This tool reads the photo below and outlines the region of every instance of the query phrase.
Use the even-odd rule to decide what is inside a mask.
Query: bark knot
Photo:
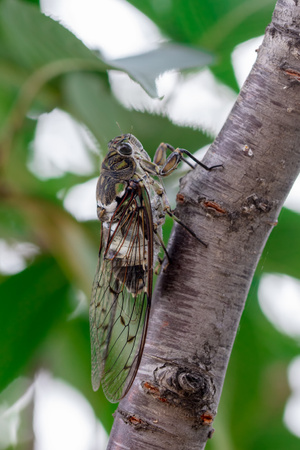
[[[211,378],[208,373],[199,368],[166,364],[161,367],[158,367],[154,372],[155,385],[157,386],[157,391],[155,397],[170,404],[179,405],[186,408],[201,411],[212,403],[214,397],[215,389]],[[157,395],[159,391],[159,396]]]

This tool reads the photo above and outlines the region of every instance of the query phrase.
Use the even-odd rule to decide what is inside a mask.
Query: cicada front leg
[[[159,176],[166,176],[173,172],[177,167],[180,162],[183,161],[187,164],[194,169],[195,167],[183,156],[184,154],[188,156],[199,165],[205,169],[209,171],[215,168],[224,166],[222,164],[216,165],[209,167],[204,164],[196,158],[188,151],[184,149],[180,148],[175,148],[167,143],[161,143],[157,149],[154,158],[154,162],[159,168]],[[167,150],[168,150],[172,153],[167,157]]]
[[[173,172],[177,167],[183,158],[181,152],[169,145],[165,143],[161,143],[157,149],[154,158],[153,162],[159,169],[159,176],[167,176]],[[172,153],[167,157],[167,150],[170,150]]]
[[[195,167],[191,164],[184,158],[180,149],[175,149],[168,144],[161,143],[157,149],[154,158],[153,162],[146,160],[142,160],[141,163],[142,168],[147,172],[152,175],[163,177],[170,175],[177,167],[181,161],[186,162],[191,168]],[[168,149],[173,152],[167,157],[167,152]]]
[[[184,152],[192,156],[195,161],[197,161],[202,167],[202,163],[195,158],[187,151],[183,149],[175,149],[171,146],[169,144],[161,143],[156,152],[154,158],[154,165],[159,168],[159,176],[166,176],[173,172],[177,167],[182,160],[189,164],[182,155]],[[175,215],[171,209],[168,199],[164,192],[160,193],[157,189],[156,193],[162,197],[162,201],[163,209],[170,217],[184,228],[195,238],[203,245],[207,248],[207,244],[203,241],[188,227]],[[170,259],[165,247],[162,242],[161,244],[168,260],[168,263],[166,267],[170,264]],[[167,149],[171,150],[172,154],[167,157]],[[210,168],[203,166],[209,170],[212,168],[219,167],[223,165],[218,165]],[[159,183],[158,188],[162,186]],[[155,189],[155,184],[153,185],[154,189]]]
[[[153,162],[146,160],[141,161],[141,166],[148,174],[163,177],[170,175],[178,166],[181,161],[183,161],[193,169],[197,166],[193,166],[183,155],[187,155],[200,166],[209,171],[219,167],[223,167],[223,164],[216,165],[209,167],[204,164],[196,158],[188,151],[184,149],[174,147],[167,143],[161,143],[157,149],[154,157]],[[170,216],[185,229],[204,246],[207,247],[207,244],[204,242],[174,214],[170,206],[162,184],[154,182],[152,186],[156,194],[161,197],[161,202],[164,213]],[[164,250],[169,263],[170,261],[168,255],[164,246],[161,244]],[[167,157],[167,151],[172,153]]]

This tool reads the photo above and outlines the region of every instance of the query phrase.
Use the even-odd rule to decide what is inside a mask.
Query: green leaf
[[[35,5],[14,0],[5,0],[0,3],[0,56],[1,60],[0,75],[0,116],[0,135],[4,152],[9,152],[13,137],[22,124],[27,113],[39,93],[39,106],[48,111],[59,103],[59,92],[57,88],[57,80],[50,83],[55,78],[72,71],[89,70],[104,73],[109,66],[98,57],[70,32],[50,18],[43,15]]]
[[[168,36],[174,41],[193,44],[213,52],[217,56],[218,60],[214,70],[222,81],[237,89],[231,65],[230,56],[235,46],[251,38],[264,34],[265,28],[271,20],[272,12],[275,6],[275,0],[231,0],[227,1],[219,0],[165,0],[161,1],[155,0],[127,0],[133,5],[139,9],[151,19],[160,28],[162,33]]]
[[[127,110],[123,107],[112,97],[110,92],[98,79],[94,74],[70,74],[64,84],[64,107],[78,120],[84,123],[92,132],[100,144],[103,150],[106,152],[108,141],[120,133],[120,128],[123,133],[131,132],[137,136],[149,153],[153,155],[160,142],[163,141],[171,143],[176,147],[181,147],[194,151],[209,143],[211,139],[205,134],[187,127],[176,126],[168,118],[150,114]]]
[[[58,197],[58,193],[62,190],[66,190],[78,184],[85,182],[98,175],[98,163],[99,157],[86,148],[86,150],[94,163],[95,167],[95,173],[88,175],[79,175],[67,172],[60,177],[44,180],[37,178],[28,168],[28,163],[32,154],[32,143],[34,140],[37,120],[26,119],[23,125],[22,132],[18,132],[14,137],[14,147],[6,166],[5,175],[3,178],[2,192],[0,186],[0,195],[7,196],[13,192],[18,191],[29,196],[42,198],[44,200],[48,200],[62,207],[62,200]]]
[[[39,363],[44,367],[49,367],[54,376],[63,379],[70,384],[79,390],[91,404],[96,414],[108,433],[109,433],[113,423],[113,413],[117,406],[108,402],[103,393],[101,388],[96,392],[93,391],[91,381],[91,360],[88,315],[86,310],[86,313],[64,323],[58,323],[49,335],[47,341],[37,356]]]
[[[212,63],[213,59],[212,55],[199,49],[177,44],[165,44],[159,48],[146,53],[111,61],[109,63],[125,71],[146,90],[151,97],[158,97],[155,81],[158,76],[166,71],[172,70],[174,69],[179,70],[203,67],[204,66]]]
[[[73,69],[92,69],[104,71],[108,66],[102,61],[78,39],[69,31],[57,22],[46,16],[41,13],[37,6],[15,0],[5,0],[1,3],[0,12],[0,18],[1,52],[5,54],[8,60],[31,71],[56,62],[57,74]],[[54,76],[55,70],[51,71],[51,66],[47,66],[49,71]]]
[[[54,322],[58,320],[66,309],[69,284],[57,264],[53,259],[48,258],[37,262],[22,272],[10,277],[0,285],[0,369],[0,391],[17,376],[21,374],[23,369],[29,362],[32,356],[47,334]]]
[[[22,241],[26,241],[30,240],[31,235],[31,231],[25,218],[23,214],[20,210],[16,208],[12,208],[4,202],[0,202],[0,233],[1,239],[5,239],[9,240],[11,238]]]
[[[70,84],[72,90],[74,72],[94,72],[94,90],[98,89],[98,101],[104,114],[101,118],[102,127],[99,127],[99,116],[94,115],[93,125],[90,129],[101,143],[106,142],[116,134],[115,122],[119,120],[120,107],[112,97],[107,80],[106,71],[110,68],[126,70],[132,77],[140,82],[151,94],[155,95],[155,78],[165,70],[200,66],[211,61],[211,55],[197,49],[182,46],[166,45],[159,49],[138,56],[110,62],[105,62],[87,47],[70,32],[50,18],[43,15],[35,5],[14,0],[4,0],[0,5],[0,51],[1,59],[0,82],[0,118],[2,118],[0,129],[0,140],[6,156],[10,152],[17,129],[21,127],[30,108],[40,111],[47,111],[61,103],[63,86]],[[126,121],[126,129],[130,130],[133,123],[122,108],[122,125]],[[99,110],[90,97],[89,102],[83,101],[90,111]],[[65,106],[66,111],[72,109],[72,98],[69,97]],[[77,98],[90,87],[82,85],[77,94]],[[81,79],[82,83],[89,82],[89,76]],[[86,111],[81,111],[80,116],[86,115]]]
[[[35,4],[39,6],[40,3],[39,0],[21,0],[27,2],[27,3],[31,3]]]
[[[299,232],[300,228],[300,214],[285,208],[283,208],[278,219],[278,225],[274,228],[266,245],[257,270],[259,271],[278,273],[284,273],[294,277],[300,279],[300,236]]]

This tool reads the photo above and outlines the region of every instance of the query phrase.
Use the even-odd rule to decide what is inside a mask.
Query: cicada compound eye
[[[118,152],[122,155],[124,156],[128,156],[132,155],[132,147],[128,144],[123,144],[118,148]]]

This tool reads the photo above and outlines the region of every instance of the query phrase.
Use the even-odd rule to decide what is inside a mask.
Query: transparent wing
[[[101,244],[98,265],[94,281],[90,309],[90,320],[92,355],[92,382],[94,390],[98,389],[101,381],[105,396],[112,402],[117,402],[127,393],[134,379],[142,354],[146,333],[152,290],[153,237],[152,220],[150,204],[146,189],[140,187],[127,193],[124,199],[114,215],[110,224],[102,224],[101,237]]]

